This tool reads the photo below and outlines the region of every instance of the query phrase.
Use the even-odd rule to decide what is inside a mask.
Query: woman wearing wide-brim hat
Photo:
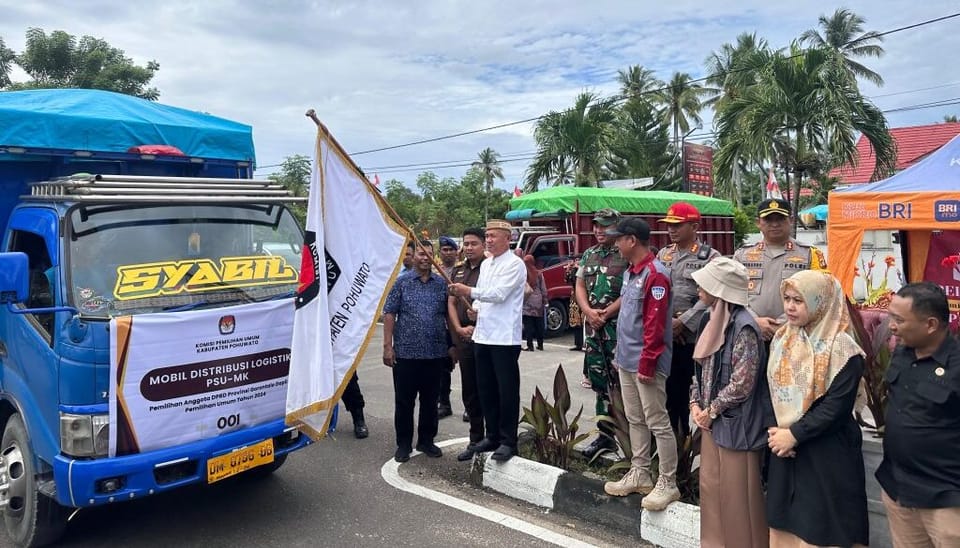
[[[761,480],[762,455],[767,445],[767,428],[775,423],[766,380],[766,358],[759,325],[746,307],[748,300],[748,272],[741,263],[725,257],[717,257],[692,274],[699,287],[699,299],[711,308],[701,321],[694,353],[695,372],[690,395],[691,416],[702,431],[700,477],[701,546],[705,548],[726,547],[748,548],[767,547],[769,538]]]

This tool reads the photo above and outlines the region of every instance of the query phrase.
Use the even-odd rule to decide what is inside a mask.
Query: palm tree
[[[542,181],[558,180],[563,166],[572,171],[575,184],[579,186],[595,186],[607,169],[610,144],[613,134],[617,113],[613,99],[601,99],[595,93],[585,92],[577,96],[574,107],[561,112],[550,112],[538,121],[534,129],[534,137],[537,144],[537,152],[527,172],[525,187],[532,187]]]
[[[712,106],[716,109],[720,109],[724,100],[733,98],[739,91],[755,82],[757,77],[756,72],[765,65],[771,51],[766,40],[762,38],[758,38],[756,33],[748,33],[744,32],[737,36],[735,44],[725,43],[717,50],[711,53],[705,61],[706,68],[709,75],[706,81],[709,91],[713,96],[704,102],[704,106]]]
[[[484,221],[488,221],[489,195],[493,187],[494,179],[504,180],[504,176],[498,159],[500,154],[488,147],[479,153],[477,161],[472,162],[472,166],[480,170],[483,176],[485,184],[484,189]]]
[[[800,191],[804,175],[824,171],[825,156],[834,164],[854,163],[857,159],[855,134],[860,133],[868,139],[876,156],[874,180],[892,173],[895,161],[895,145],[882,112],[861,94],[855,80],[845,77],[846,68],[837,66],[830,51],[821,48],[803,49],[794,41],[789,51],[774,53],[768,66],[758,72],[758,81],[729,102],[717,115],[717,126],[719,150],[715,157],[715,168],[720,176],[731,177],[740,159],[761,162],[777,158],[793,177],[790,186],[794,212],[798,211]]]
[[[0,38],[0,90],[11,85],[10,74],[11,68],[15,60],[15,52],[12,50],[6,47],[2,38]]]
[[[655,92],[664,85],[663,82],[656,78],[653,71],[647,69],[640,65],[633,65],[624,70],[618,71],[618,80],[621,86],[621,92],[628,102],[633,101],[641,101],[648,104],[652,103]]]
[[[865,79],[879,86],[883,85],[883,79],[879,74],[854,60],[854,58],[869,57],[880,58],[885,52],[881,44],[883,37],[875,31],[864,32],[865,19],[845,8],[839,8],[829,17],[822,14],[819,18],[819,26],[823,32],[811,28],[800,35],[800,42],[815,47],[828,49],[838,55],[837,60],[843,64],[852,76]]]
[[[709,90],[698,83],[693,83],[690,74],[676,72],[665,86],[656,93],[656,101],[661,107],[661,117],[664,124],[672,126],[673,132],[674,151],[679,150],[681,132],[686,134],[690,129],[692,121],[696,127],[700,125],[702,121],[699,114],[703,106],[701,98],[709,94]]]
[[[673,157],[670,148],[670,137],[667,127],[663,124],[654,108],[642,100],[630,100],[619,109],[614,137],[610,145],[611,157],[608,168],[615,179],[640,178],[660,175],[667,170]]]

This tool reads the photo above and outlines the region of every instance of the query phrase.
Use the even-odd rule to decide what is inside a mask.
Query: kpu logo
[[[309,303],[319,295],[320,289],[320,280],[318,276],[321,271],[319,252],[316,240],[316,233],[308,230],[305,235],[304,245],[302,249],[302,257],[299,284],[295,301],[295,307],[299,309]],[[339,266],[329,253],[324,248],[324,269],[326,276],[327,293],[330,292],[341,275],[341,270]]]
[[[235,330],[235,317],[232,315],[227,315],[220,318],[219,323],[219,330],[222,335],[227,335],[232,334]]]

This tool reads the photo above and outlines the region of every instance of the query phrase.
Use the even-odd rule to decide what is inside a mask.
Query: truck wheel
[[[567,302],[559,300],[551,300],[548,305],[546,312],[546,337],[556,337],[565,333],[568,328]]]
[[[69,510],[50,498],[40,493],[38,489],[34,459],[24,424],[20,414],[13,414],[8,420],[0,444],[0,456],[6,466],[8,489],[4,498],[7,504],[3,511],[3,516],[7,532],[17,547],[38,547],[52,543],[59,539],[65,528]]]

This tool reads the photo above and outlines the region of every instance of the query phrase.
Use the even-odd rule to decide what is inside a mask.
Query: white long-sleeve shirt
[[[521,344],[523,296],[527,273],[523,260],[508,250],[497,257],[488,258],[481,263],[478,281],[476,287],[472,288],[473,307],[478,313],[476,324],[472,339],[479,344],[511,346]]]

